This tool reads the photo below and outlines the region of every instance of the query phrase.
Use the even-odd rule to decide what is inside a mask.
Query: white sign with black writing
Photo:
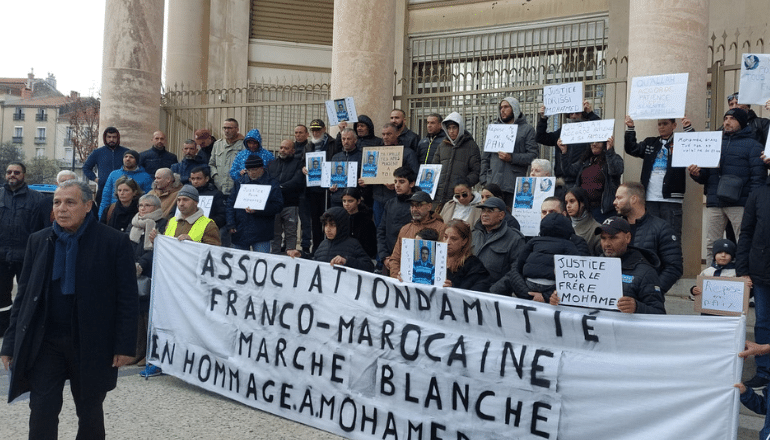
[[[751,54],[742,54],[741,61],[739,96],[738,101],[742,104],[752,104],[765,105],[770,98],[770,55],[757,53]]]
[[[357,115],[353,97],[347,97],[342,99],[328,100],[325,103],[329,125],[334,126],[340,122],[345,121],[352,123],[357,122]]]
[[[203,212],[205,217],[210,217],[210,213],[213,202],[213,196],[209,196],[203,195],[205,196],[199,196],[198,206]],[[175,210],[175,216],[179,215],[178,206]]]
[[[545,86],[543,89],[543,102],[545,107],[545,111],[544,115],[549,116],[564,113],[578,113],[583,111],[583,82],[573,82],[569,83]]]
[[[714,168],[719,166],[721,154],[722,136],[722,131],[710,131],[706,132],[694,132],[674,133],[674,138],[672,158],[672,167],[687,167],[693,164],[703,168]]]
[[[326,152],[322,151],[317,152],[307,152],[305,155],[305,166],[307,170],[306,179],[306,186],[311,187],[320,187],[321,185],[323,168],[325,162]]]
[[[607,141],[614,131],[614,119],[608,119],[606,120],[600,120],[569,123],[565,123],[561,129],[561,138],[562,143],[567,145],[579,143],[600,142]]]
[[[584,257],[564,255],[554,255],[556,287],[561,304],[566,305],[613,310],[617,310],[617,300],[623,296],[621,262],[619,258],[594,257]]]
[[[438,180],[440,176],[442,164],[421,164],[419,170],[417,184],[421,190],[431,195],[431,199],[435,198]]]
[[[546,198],[554,195],[555,187],[555,178],[551,177],[519,177],[516,181],[516,191],[514,195],[514,200],[512,214],[520,224],[520,230],[524,236],[536,236],[540,233],[541,211],[541,207],[543,202]]]
[[[729,315],[736,316],[748,311],[750,287],[748,285],[748,280],[742,277],[724,277],[702,276],[697,276],[697,285],[701,288],[701,293],[696,300],[694,310],[697,312],[704,312],[717,315]]]
[[[628,115],[637,120],[671,118],[682,118],[685,114],[688,79],[688,73],[679,73],[639,77],[634,77],[631,84],[628,109]]]
[[[404,281],[430,285],[443,286],[446,276],[447,254],[447,243],[418,239],[413,239],[403,238],[401,246],[401,276]]]
[[[514,151],[518,127],[518,124],[489,124],[487,129],[484,147],[484,152],[504,152],[511,153]]]
[[[271,185],[245,184],[240,186],[233,208],[241,209],[264,210],[272,188]]]
[[[737,433],[739,397],[732,384],[740,381],[741,359],[735,354],[743,348],[745,317],[652,316],[560,307],[520,299],[412,283],[327,263],[212,246],[160,236],[155,244],[147,361],[181,380],[258,409],[351,439],[490,439],[513,438],[529,440],[548,438],[603,440],[673,438],[730,439]],[[660,414],[676,414],[676,424]]]
[[[334,161],[330,162],[325,162],[323,166],[322,178],[320,187],[329,188],[335,185],[339,188],[353,187],[357,187],[357,179],[358,163],[355,161]]]

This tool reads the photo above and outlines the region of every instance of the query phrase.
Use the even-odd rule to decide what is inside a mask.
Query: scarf
[[[156,228],[156,222],[160,220],[163,216],[163,210],[159,207],[143,217],[138,212],[131,221],[132,228],[129,233],[129,237],[132,242],[138,243],[143,234],[144,236],[143,250],[153,250],[153,245],[148,232]]]
[[[583,214],[577,217],[570,217],[573,228],[576,226],[583,220],[588,216],[588,210],[584,208]]]
[[[89,224],[94,221],[93,215],[88,212],[83,222],[74,234],[69,233],[65,231],[55,222],[53,224],[53,230],[57,238],[55,245],[54,263],[52,280],[60,280],[62,294],[67,295],[71,295],[75,293],[75,278],[79,245],[79,241]]]
[[[712,262],[712,266],[716,269],[713,276],[717,277],[721,276],[721,272],[726,269],[735,269],[736,266],[734,262],[732,261],[725,265],[720,265],[715,262],[717,261]]]

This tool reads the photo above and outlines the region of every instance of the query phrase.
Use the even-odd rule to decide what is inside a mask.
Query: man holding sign
[[[520,103],[514,97],[504,97],[499,106],[499,117],[496,124],[516,124],[518,127],[512,152],[486,152],[482,154],[481,163],[480,183],[484,185],[488,183],[494,183],[500,186],[504,193],[504,200],[509,209],[512,205],[517,177],[525,177],[528,165],[538,156],[538,146],[535,140],[535,129],[528,123],[521,110]]]

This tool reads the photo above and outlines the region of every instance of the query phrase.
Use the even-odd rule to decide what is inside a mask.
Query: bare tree
[[[66,104],[62,112],[69,116],[70,134],[70,141],[80,163],[84,162],[94,149],[99,147],[99,117],[100,101],[94,97],[82,98],[78,95],[75,99]]]

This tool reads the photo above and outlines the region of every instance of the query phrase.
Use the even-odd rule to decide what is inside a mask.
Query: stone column
[[[389,115],[393,105],[394,40],[396,9],[396,2],[392,0],[334,0],[334,27],[332,53],[331,98],[336,99],[350,96],[354,97],[357,112],[371,117],[375,127],[375,134],[379,135],[380,127],[389,120]]]
[[[100,118],[100,128],[114,126],[121,132],[121,145],[140,151],[148,149],[151,145],[152,133],[158,129],[159,124],[164,5],[163,0],[106,0]]]
[[[629,71],[628,75],[629,85],[633,77],[671,73],[689,73],[686,114],[691,120],[696,131],[701,131],[705,129],[707,85],[709,3],[698,0],[679,0],[675,2],[660,0],[629,0]],[[684,277],[694,277],[700,272],[702,216],[702,187],[687,176],[687,190],[684,203],[683,236]],[[637,137],[642,139],[647,136],[657,136],[656,121],[635,121]],[[641,160],[626,157],[625,181],[638,180],[641,168]],[[676,130],[681,131],[681,122],[677,121],[679,126]]]
[[[248,77],[248,50],[250,30],[251,6],[250,0],[210,0],[210,27],[208,65],[209,88],[215,88],[222,87],[226,88],[245,87]],[[301,31],[303,25],[297,22],[297,32]],[[240,123],[243,129],[245,121]],[[238,119],[241,115],[233,115]],[[181,3],[186,4],[184,0],[180,0]],[[291,13],[287,9],[286,13]]]
[[[176,83],[186,88],[201,89],[207,88],[210,17],[210,0],[169,0],[169,6],[165,68],[165,83],[167,88],[173,88]]]

